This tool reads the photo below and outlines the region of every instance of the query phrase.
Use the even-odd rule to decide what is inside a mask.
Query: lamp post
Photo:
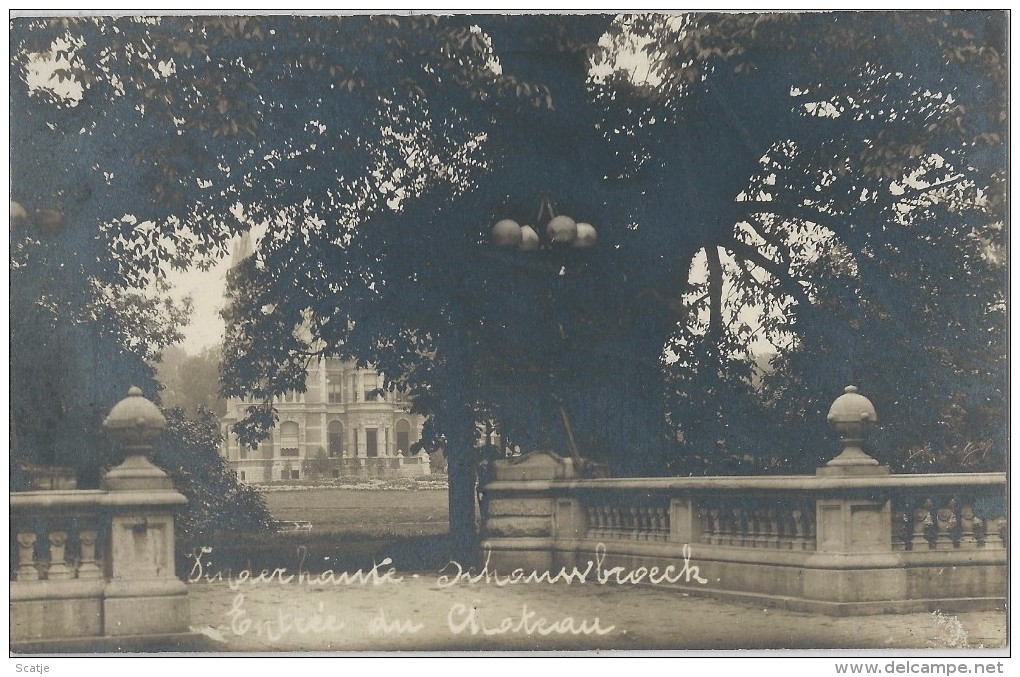
[[[548,196],[542,199],[535,221],[536,225],[543,222],[543,217],[547,219],[544,231],[544,241],[535,228],[528,224],[520,225],[515,219],[505,218],[497,221],[492,229],[492,237],[497,246],[507,249],[517,249],[524,252],[533,252],[544,249],[554,251],[565,248],[588,249],[595,247],[598,235],[595,227],[586,222],[579,222],[567,215],[557,215]],[[552,388],[551,396],[558,408],[571,456],[577,463],[582,461],[562,397]],[[558,326],[561,341],[565,341],[566,337],[562,324]],[[559,274],[561,278],[565,273],[565,267],[561,265]]]

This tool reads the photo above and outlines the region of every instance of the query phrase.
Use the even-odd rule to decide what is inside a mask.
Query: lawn
[[[420,483],[374,481],[371,486],[402,487],[369,489],[346,486],[321,487],[301,486],[268,488],[262,493],[275,520],[308,520],[313,526],[311,530],[270,534],[221,534],[202,544],[213,548],[203,558],[208,571],[249,569],[300,568],[311,571],[367,569],[387,558],[404,570],[440,568],[449,561],[448,512],[446,488],[420,488]],[[183,576],[193,569],[194,561],[187,548],[179,554],[178,570]]]
[[[307,520],[313,524],[311,535],[327,534],[369,538],[428,536],[445,533],[448,528],[448,493],[441,489],[354,489],[346,488],[304,488],[288,490],[272,489],[262,493],[275,520]]]

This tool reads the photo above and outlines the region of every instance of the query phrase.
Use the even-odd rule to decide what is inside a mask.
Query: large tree
[[[157,369],[157,378],[162,386],[160,394],[160,403],[165,407],[177,407],[193,413],[205,408],[220,417],[226,413],[226,403],[220,395],[219,370],[221,359],[221,346],[210,346],[193,355],[188,353],[183,347],[174,345],[163,351]]]
[[[451,527],[458,536],[472,533],[474,420],[489,417],[514,440],[565,449],[561,421],[568,416],[582,451],[630,472],[691,471],[712,465],[739,445],[721,432],[761,421],[744,361],[754,330],[739,309],[760,308],[759,330],[781,347],[799,346],[784,373],[805,390],[774,402],[793,421],[857,375],[897,403],[905,396],[897,381],[866,381],[882,364],[860,360],[851,348],[865,345],[932,358],[895,360],[930,371],[956,370],[942,382],[991,422],[1002,408],[1000,276],[993,249],[976,243],[1001,241],[1005,50],[1002,13],[899,13],[571,16],[171,18],[24,22],[12,41],[12,80],[24,82],[36,55],[58,51],[58,76],[83,88],[76,98],[18,89],[34,116],[17,119],[13,195],[26,203],[73,199],[104,276],[124,283],[167,258],[177,263],[221,249],[229,236],[258,223],[268,229],[257,255],[235,270],[224,364],[225,393],[265,400],[302,384],[308,360],[334,354],[373,363],[411,393],[450,453]],[[531,253],[495,247],[488,233],[495,220],[537,220],[540,205],[596,225],[600,241],[594,249],[547,248]],[[95,166],[46,171],[41,159],[56,150]],[[255,407],[240,431],[256,436],[274,421],[271,408]],[[932,264],[913,277],[900,265],[913,251]],[[966,239],[968,254],[945,258],[938,252]],[[971,274],[983,282],[967,291],[958,281]],[[966,304],[958,319],[942,311]]]

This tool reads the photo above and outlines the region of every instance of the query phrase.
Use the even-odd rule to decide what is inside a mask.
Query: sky
[[[226,256],[215,266],[207,271],[172,272],[168,274],[167,279],[173,287],[173,296],[179,300],[190,296],[194,305],[192,319],[188,326],[184,328],[185,340],[180,344],[188,354],[195,355],[208,348],[222,343],[225,324],[218,314],[225,304],[226,274],[230,266],[230,257]]]

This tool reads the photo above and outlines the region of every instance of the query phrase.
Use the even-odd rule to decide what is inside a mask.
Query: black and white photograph
[[[753,670],[782,660],[785,674],[1006,674],[1009,662],[1009,10],[736,11],[468,10],[9,12],[9,671],[58,674],[94,657],[132,672],[196,659],[371,657],[677,657]]]

